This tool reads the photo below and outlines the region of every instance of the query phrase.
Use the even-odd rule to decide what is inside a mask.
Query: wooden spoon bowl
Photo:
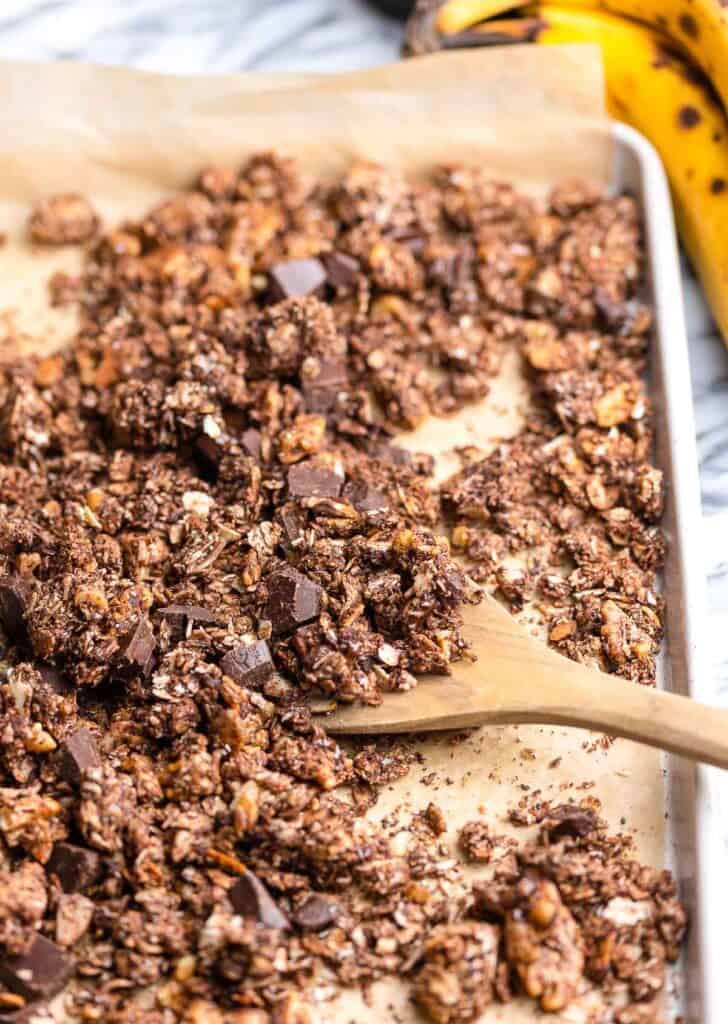
[[[455,663],[451,675],[422,677],[414,691],[386,693],[380,706],[342,705],[323,719],[328,732],[337,734],[399,734],[463,728],[491,724],[516,724],[535,723],[581,727],[624,737],[724,768],[728,767],[728,712],[587,667],[558,655],[532,636],[493,599],[486,594],[482,603],[465,611],[465,630],[477,661]]]

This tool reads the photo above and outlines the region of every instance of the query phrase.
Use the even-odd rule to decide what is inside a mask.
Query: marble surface
[[[0,5],[0,56],[17,58],[70,59],[129,65],[166,72],[234,71],[246,69],[337,70],[363,67],[397,58],[400,27],[359,0],[153,0],[5,0]],[[708,668],[714,680],[716,699],[728,704],[728,650],[723,638],[728,634],[728,355],[715,331],[695,280],[686,271],[684,275],[703,508],[702,536],[709,600],[706,635]]]

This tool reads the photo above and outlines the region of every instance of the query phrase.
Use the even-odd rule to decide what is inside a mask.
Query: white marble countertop
[[[154,0],[29,0],[4,0],[0,5],[0,56],[17,58],[72,59],[127,65],[167,72],[229,72],[246,69],[341,70],[368,66],[397,58],[401,30],[397,23],[373,11],[361,0]],[[722,638],[728,634],[728,355],[714,328],[696,282],[686,271],[684,279],[689,332],[703,508],[702,537],[709,598],[705,635],[709,648],[706,662],[715,681],[715,698],[728,704],[728,650]]]

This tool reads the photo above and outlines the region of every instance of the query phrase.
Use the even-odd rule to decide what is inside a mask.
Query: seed
[[[380,241],[373,246],[370,252],[369,261],[372,268],[376,268],[377,266],[381,266],[386,262],[389,255],[389,248],[385,243]]]
[[[214,418],[209,414],[204,416],[202,426],[203,432],[212,439],[216,439],[220,437],[222,433],[222,430]]]
[[[375,349],[367,355],[367,363],[371,369],[379,370],[386,364],[387,358],[385,352],[381,349]]]
[[[468,528],[463,525],[457,525],[452,532],[452,544],[455,549],[465,549],[468,545],[470,537]]]
[[[224,1018],[221,1010],[211,1003],[206,1000],[197,999],[189,1007],[184,1015],[185,1024],[224,1024]]]
[[[42,388],[50,387],[55,384],[60,380],[63,369],[63,361],[61,356],[53,356],[44,359],[37,365],[35,375],[35,381],[38,386]]]
[[[86,496],[86,503],[93,513],[97,513],[102,505],[104,498],[104,492],[100,489],[96,488],[89,491]]]
[[[2,992],[0,995],[0,1008],[5,1009],[22,1009],[25,1005],[25,1000],[23,996],[14,993],[6,992]]]
[[[630,416],[632,404],[629,400],[629,387],[628,383],[622,383],[603,394],[595,403],[595,415],[597,423],[600,427],[607,428],[625,422]]]
[[[183,982],[188,980],[195,974],[196,966],[196,957],[189,953],[178,960],[175,970],[175,977],[178,981]]]
[[[416,540],[414,532],[409,529],[402,529],[393,537],[393,549],[399,554],[405,553],[415,546]]]
[[[380,661],[389,666],[392,667],[396,666],[400,660],[400,653],[392,644],[384,643],[378,648],[377,655]]]
[[[576,622],[572,620],[566,620],[557,623],[553,626],[549,634],[549,639],[553,642],[558,642],[576,633]]]
[[[39,722],[35,722],[31,727],[30,731],[24,738],[23,742],[26,750],[33,753],[46,753],[56,749],[57,744],[51,735],[43,729]]]
[[[185,510],[201,518],[206,518],[209,514],[215,502],[211,495],[200,491],[186,491],[182,497],[182,503]]]
[[[241,788],[234,799],[232,808],[233,818],[233,827],[237,836],[242,836],[253,829],[258,820],[259,814],[259,787],[255,781],[249,780]]]
[[[545,1012],[555,1012],[564,1008],[568,1001],[566,988],[558,985],[553,986],[550,990],[544,993],[540,1001],[541,1008]]]

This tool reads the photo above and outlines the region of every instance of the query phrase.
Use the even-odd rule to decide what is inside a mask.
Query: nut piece
[[[323,416],[311,414],[303,414],[298,416],[290,427],[280,432],[278,438],[279,458],[282,463],[289,464],[298,462],[307,456],[315,454],[321,450],[324,444],[326,429],[326,421]]]
[[[175,979],[181,982],[188,981],[195,974],[197,963],[196,957],[190,954],[186,954],[177,961],[174,973]]]
[[[236,836],[241,837],[254,828],[258,820],[259,812],[259,785],[253,780],[248,780],[239,790],[233,800],[231,807],[233,818],[233,826]]]
[[[632,415],[633,403],[630,398],[630,384],[622,383],[602,394],[595,404],[595,414],[597,423],[600,427],[609,428],[625,422]]]
[[[57,745],[52,736],[43,728],[39,722],[34,722],[23,738],[23,743],[26,749],[32,753],[47,753],[55,749]]]
[[[211,1002],[201,999],[195,999],[189,1006],[186,1011],[183,1019],[185,1024],[225,1024],[223,1012]]]
[[[584,963],[583,944],[577,925],[569,910],[563,904],[557,887],[550,881],[527,876],[517,886],[518,906],[507,913],[504,931],[506,957],[517,972],[527,994],[539,1000],[542,1009],[548,1013],[564,1009],[575,996],[581,979]]]
[[[309,1003],[299,994],[295,992],[289,992],[275,1005],[272,1018],[273,1024],[314,1024],[314,1018],[313,1011]]]
[[[549,633],[549,640],[554,643],[559,642],[575,634],[577,629],[577,625],[575,621],[571,619],[563,620],[564,619],[554,622]]]
[[[425,947],[423,965],[414,981],[413,998],[436,1024],[450,1024],[456,1022],[473,1020],[492,1002],[500,931],[495,926],[478,922],[464,922],[460,924],[444,925],[435,928]]]

